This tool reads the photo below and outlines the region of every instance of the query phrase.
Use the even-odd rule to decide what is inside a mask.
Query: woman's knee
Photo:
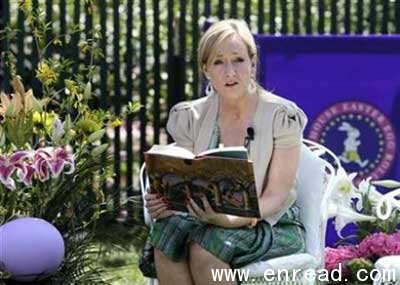
[[[154,248],[154,257],[156,264],[156,265],[162,263],[171,262],[171,260],[160,250],[156,248]]]
[[[209,268],[211,264],[213,264],[216,258],[216,257],[209,252],[198,244],[199,243],[193,242],[190,245],[189,259],[189,263],[192,270],[199,271],[205,270],[205,269]]]
[[[173,270],[178,270],[187,268],[188,265],[186,260],[178,261],[173,261],[170,257],[166,256],[163,252],[158,249],[155,248],[154,251],[155,265],[157,270],[168,270],[166,271]]]

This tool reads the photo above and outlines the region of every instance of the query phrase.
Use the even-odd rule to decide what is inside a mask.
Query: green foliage
[[[126,248],[114,248],[108,251],[101,255],[98,262],[101,266],[109,268],[108,272],[105,274],[106,278],[110,280],[109,284],[118,285],[140,285],[145,284],[145,279],[141,273],[138,268],[138,260],[139,256],[133,247],[125,249]]]
[[[33,78],[41,83],[39,92],[26,88],[21,77],[17,73],[12,59],[5,60],[10,66],[13,90],[12,94],[0,93],[0,113],[1,117],[0,136],[0,153],[2,166],[0,176],[0,225],[20,216],[31,216],[44,219],[52,223],[62,233],[66,246],[66,256],[57,273],[36,284],[110,284],[103,277],[104,270],[92,263],[102,251],[96,244],[97,225],[106,208],[106,199],[101,187],[111,175],[112,156],[107,153],[108,145],[100,142],[105,134],[107,127],[121,124],[123,119],[110,111],[98,110],[91,108],[93,91],[91,82],[96,71],[94,62],[99,55],[97,44],[98,38],[87,38],[79,42],[80,52],[89,58],[78,74],[72,74],[70,69],[79,59],[54,56],[46,58],[48,49],[54,44],[61,44],[58,36],[50,41],[46,35],[53,23],[46,22],[42,4],[37,11],[32,11],[32,1],[19,1],[20,7],[24,13],[31,30],[39,59]],[[1,283],[14,284],[6,272],[0,272]],[[128,108],[131,115],[139,106],[132,101]],[[11,41],[12,28],[1,32]],[[5,57],[12,55],[11,51],[6,51]]]
[[[371,272],[374,268],[374,264],[369,260],[362,258],[356,258],[347,263],[347,266],[351,273],[352,279],[356,281],[356,283],[363,283],[368,282],[368,284],[372,284],[371,273]],[[359,280],[358,277],[361,277],[363,280]],[[363,270],[359,273],[357,273],[361,270]],[[368,279],[364,281],[364,278]]]
[[[358,227],[357,234],[359,240],[363,239],[368,235],[375,232],[382,232],[390,234],[395,233],[399,225],[400,221],[400,209],[396,208],[392,210],[392,208],[388,208],[388,202],[382,204],[381,210],[385,213],[390,209],[390,215],[385,219],[380,218],[377,214],[378,207],[377,200],[372,198],[376,192],[376,188],[372,185],[375,181],[371,185],[368,181],[366,191],[361,191],[361,196],[362,208],[361,212],[366,215],[372,216],[376,216],[377,220],[373,221],[365,221],[357,223]],[[379,196],[378,200],[379,199],[383,199],[383,196]],[[390,204],[394,202],[389,201]]]

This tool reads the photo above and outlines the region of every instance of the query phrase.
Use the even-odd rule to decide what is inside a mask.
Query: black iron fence
[[[59,57],[75,59],[71,68],[74,74],[78,74],[90,59],[79,49],[80,41],[91,38],[95,32],[101,36],[98,44],[103,56],[95,64],[97,71],[93,78],[93,90],[95,94],[94,106],[106,109],[111,108],[116,114],[120,114],[122,106],[133,99],[139,101],[144,106],[137,115],[128,117],[122,126],[108,131],[108,139],[112,144],[112,150],[115,156],[114,167],[115,174],[107,189],[113,195],[115,207],[120,204],[121,195],[131,196],[135,194],[137,179],[137,171],[143,158],[142,153],[152,144],[166,142],[165,125],[168,109],[175,103],[185,99],[197,98],[201,96],[201,78],[196,62],[197,44],[206,18],[241,18],[248,22],[254,33],[284,34],[383,34],[400,33],[400,0],[245,0],[241,1],[207,0],[107,0],[42,0],[32,0],[32,13],[36,13],[42,9],[46,20],[50,24],[44,36],[48,39],[58,36],[61,41],[61,45],[51,45],[44,56],[55,58]],[[17,10],[19,1],[0,0],[0,30],[14,28],[18,30],[14,38],[2,37],[0,43],[2,58],[9,52],[16,57],[16,71],[35,92],[40,92],[40,83],[31,76],[37,67],[39,60],[32,37],[32,33],[21,10]],[[10,92],[10,70],[2,60],[0,68],[0,89]]]

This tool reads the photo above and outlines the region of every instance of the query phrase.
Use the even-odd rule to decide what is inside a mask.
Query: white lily
[[[400,195],[400,188],[389,192],[385,194],[383,194],[376,190],[376,187],[373,185],[389,188],[393,188],[400,187],[400,182],[393,180],[381,180],[371,181],[370,177],[360,182],[358,191],[363,194],[368,194],[368,199],[375,205],[377,217],[382,220],[388,219],[391,215],[394,207],[400,210],[400,201],[394,198]],[[358,210],[362,207],[361,202],[362,201],[358,201],[356,206]]]
[[[392,214],[393,208],[400,211],[400,201],[394,198],[396,197],[400,197],[400,188],[399,188],[385,194],[381,196],[381,197],[378,201],[376,207],[376,212],[379,219],[385,220],[389,218]],[[384,208],[385,212],[382,212]]]
[[[375,221],[377,217],[362,214],[358,213],[349,206],[345,204],[341,203],[336,203],[331,200],[328,206],[328,217],[330,218],[335,217],[335,221],[334,226],[337,233],[340,238],[344,238],[341,233],[341,232],[346,225],[350,223],[365,221]]]
[[[356,173],[352,173],[348,175],[345,170],[341,167],[339,167],[336,172],[335,176],[328,187],[328,199],[327,203],[328,211],[328,218],[335,217],[335,224],[334,222],[335,229],[339,237],[343,238],[341,232],[346,225],[350,223],[358,222],[363,221],[375,221],[377,217],[361,214],[359,213],[352,208],[352,198],[358,198],[358,200],[361,200],[361,195],[357,189],[353,184],[353,181],[357,174]]]
[[[360,194],[356,192],[353,183],[353,181],[357,174],[356,173],[352,173],[348,175],[344,169],[341,166],[338,170],[332,183],[332,188],[329,194],[329,199],[335,201],[339,204],[346,204],[351,208],[352,198],[360,198]]]
[[[371,181],[371,177],[366,178],[368,179],[363,179],[359,184],[358,188],[358,192],[361,194],[366,195],[368,194],[368,199],[375,205],[380,201],[383,196],[383,194],[378,191],[377,190],[375,186],[371,184],[370,179]],[[359,199],[356,204],[357,211],[362,209],[362,199]]]

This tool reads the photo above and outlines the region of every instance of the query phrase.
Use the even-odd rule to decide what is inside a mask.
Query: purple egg
[[[28,218],[19,218],[11,221],[0,227],[0,269],[12,274],[12,279],[20,281],[28,282],[48,276],[56,272],[63,260],[64,256],[64,241],[59,231],[50,223],[42,219],[26,217]]]

